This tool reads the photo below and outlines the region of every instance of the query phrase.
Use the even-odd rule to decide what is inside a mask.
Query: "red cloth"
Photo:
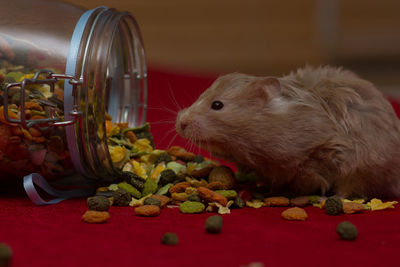
[[[164,208],[159,217],[147,218],[135,216],[132,207],[110,207],[111,218],[108,223],[97,225],[81,223],[81,217],[87,207],[84,199],[73,199],[49,206],[36,206],[22,193],[4,194],[0,196],[0,241],[9,244],[14,252],[12,267],[27,266],[162,266],[239,266],[255,262],[262,262],[266,266],[397,266],[400,247],[400,208],[381,211],[366,211],[361,214],[332,216],[326,215],[323,210],[313,207],[305,207],[309,217],[305,222],[284,221],[279,214],[286,208],[264,208],[258,209],[246,208],[232,211],[230,215],[223,215],[224,225],[221,234],[205,234],[204,223],[210,213],[190,215],[180,213],[178,209]],[[165,105],[168,109],[175,107],[172,94],[180,105],[188,105],[210,84],[215,77],[197,77],[189,75],[181,75],[159,71],[149,71],[149,109],[148,116],[157,146],[161,148],[167,147],[173,134],[163,137],[173,126],[174,116],[169,114],[167,110],[154,109]],[[341,241],[335,231],[337,224],[345,219],[357,225],[359,235],[356,241]],[[166,246],[161,244],[161,235],[166,232],[175,232],[179,238],[179,244],[175,246]],[[158,124],[160,120],[172,120],[170,125]],[[181,139],[175,139],[172,144],[187,144]],[[395,109],[400,112],[400,103],[393,102]]]

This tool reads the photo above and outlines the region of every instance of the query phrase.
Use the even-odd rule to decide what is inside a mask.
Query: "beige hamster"
[[[259,77],[236,73],[221,76],[189,107],[179,112],[176,121],[176,129],[178,133],[214,155],[237,163],[240,169],[253,170],[262,178],[275,194],[289,192],[295,195],[322,194],[336,194],[343,197],[354,195],[369,197],[391,197],[400,196],[400,127],[399,120],[391,105],[372,83],[360,78],[350,71],[339,68],[327,67],[312,68],[308,66],[281,78],[267,77]]]

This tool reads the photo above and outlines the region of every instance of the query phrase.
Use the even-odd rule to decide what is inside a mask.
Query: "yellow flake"
[[[362,204],[366,201],[363,199],[356,199],[354,200],[344,199],[341,201],[346,202],[350,202]]]
[[[29,88],[33,88],[32,87],[37,89],[47,98],[53,97],[51,96],[53,95],[52,92],[51,94],[50,87],[46,85],[29,85],[28,89]]]
[[[26,89],[30,89],[34,88],[35,89],[39,89],[43,93],[48,92],[50,95],[51,98],[50,87],[46,85],[34,84],[27,84],[26,87]],[[21,82],[25,79],[32,79],[34,75],[35,74],[31,73],[29,74],[25,74],[18,79],[18,82]],[[44,79],[44,76],[40,76],[39,75],[38,80],[40,80]],[[42,87],[43,89],[45,91],[42,91]],[[46,97],[48,96],[46,95],[45,95]],[[45,88],[47,89],[44,89]]]
[[[312,207],[317,207],[321,209],[323,209],[326,201],[326,199],[322,200],[320,203],[316,203],[312,204],[314,206]]]
[[[110,154],[112,162],[115,163],[122,161],[125,157],[127,152],[125,147],[119,146],[108,146],[108,147]]]
[[[194,162],[188,162],[187,165],[187,172],[190,173],[196,168],[196,163]]]
[[[174,200],[178,201],[182,201],[183,202],[187,200],[188,194],[184,192],[179,193],[175,192],[171,194],[171,198]]]
[[[254,208],[260,208],[264,206],[264,202],[260,200],[256,199],[257,200],[247,201],[246,202],[246,206]]]
[[[209,184],[208,183],[206,180],[202,179],[200,181],[194,178],[192,178],[188,176],[187,177],[186,175],[185,180],[191,184],[191,186],[196,188],[201,187],[205,187]]]
[[[120,127],[116,124],[112,123],[111,128],[112,129],[108,129],[107,133],[106,133],[108,137],[118,134],[120,131]]]
[[[130,201],[129,206],[134,207],[140,206],[144,204],[144,200],[153,194],[148,194],[150,195],[147,195],[139,199],[132,198],[131,203]]]
[[[133,167],[131,163],[127,162],[127,164],[126,162],[122,169],[124,173],[125,172],[133,172]]]
[[[189,195],[194,194],[198,194],[198,190],[194,187],[190,186],[185,189],[185,193],[187,193]]]
[[[394,205],[398,203],[397,201],[382,202],[380,199],[373,198],[375,199],[371,199],[371,201],[366,204],[367,206],[371,208],[372,211],[377,210],[381,210],[389,208],[394,208]]]
[[[132,159],[130,162],[133,166],[133,169],[134,173],[140,176],[145,179],[147,179],[146,163],[141,163],[137,161]]]
[[[222,215],[223,214],[230,214],[230,210],[229,208],[233,203],[233,202],[231,199],[227,204],[226,206],[221,205],[220,203],[214,202],[209,203],[209,207],[217,207],[218,209],[218,213]],[[213,211],[213,208],[210,208],[209,211]]]
[[[22,82],[22,80],[27,79],[32,79],[34,75],[35,74],[31,73],[29,74],[25,74],[18,79],[18,82]],[[41,77],[42,76],[39,76],[39,80]]]
[[[138,151],[139,152],[147,152],[151,153],[153,150],[153,149],[150,143],[150,140],[143,138],[142,139],[138,139],[134,144],[134,149],[135,147]]]
[[[150,154],[146,154],[148,155],[144,155],[140,156],[140,161],[146,163],[151,163],[150,156]]]
[[[160,163],[155,167],[151,173],[150,178],[157,182],[158,184],[158,180],[159,182],[161,172],[165,170],[166,168],[165,164],[162,162]]]
[[[160,154],[167,153],[165,152],[167,151],[163,150],[156,149],[154,150],[148,155],[145,156],[149,157],[147,159],[148,162],[153,163],[154,163]]]

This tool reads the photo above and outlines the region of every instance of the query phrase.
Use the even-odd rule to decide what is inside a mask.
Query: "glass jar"
[[[78,173],[86,177],[97,180],[112,181],[118,172],[111,159],[107,144],[106,127],[106,119],[111,117],[114,123],[125,123],[131,127],[143,124],[146,118],[147,86],[147,74],[143,44],[138,25],[131,14],[104,7],[100,7],[87,11],[69,4],[51,1],[14,0],[11,4],[3,4],[0,13],[0,80],[1,84],[0,113],[0,171],[4,174],[23,176],[33,172],[39,173],[47,179],[52,179]]]

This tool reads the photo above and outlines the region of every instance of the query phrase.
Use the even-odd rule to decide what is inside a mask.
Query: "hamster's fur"
[[[252,76],[238,73],[234,73],[219,77],[191,106],[179,112],[176,121],[176,129],[179,134],[209,151],[216,156],[236,162],[240,169],[256,172],[267,184],[273,193],[289,192],[295,195],[322,194],[336,194],[343,197],[354,195],[369,197],[393,197],[400,196],[400,126],[399,121],[391,105],[374,85],[351,72],[340,68],[326,67],[313,68],[308,66],[281,78]]]

